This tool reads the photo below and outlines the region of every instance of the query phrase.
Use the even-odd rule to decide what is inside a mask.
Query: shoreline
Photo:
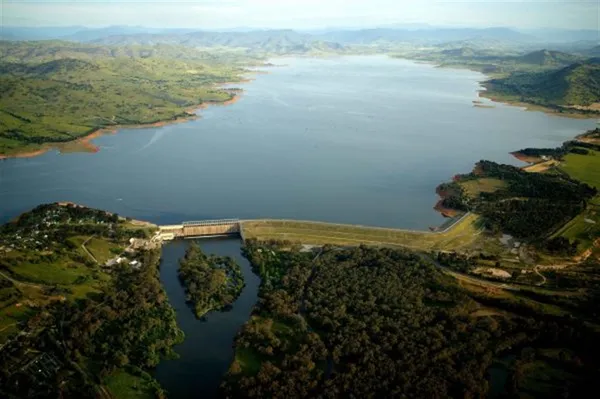
[[[521,153],[522,150],[517,150],[508,153],[516,159],[526,164],[527,165],[519,166],[520,170],[531,173],[541,173],[552,167],[561,164],[555,159],[551,158],[545,159],[541,157],[532,156]],[[447,213],[458,212],[463,212],[452,208],[447,208],[441,205],[447,194],[447,193],[439,188],[449,181],[445,181],[436,187],[436,193],[440,199],[439,199],[433,209],[440,213],[443,216],[448,218]],[[597,127],[596,130],[588,130],[583,133],[577,135],[571,140],[566,141],[578,141],[583,143],[590,142],[596,144],[595,140],[600,140],[595,138],[593,135],[599,133],[593,133],[599,129]],[[454,182],[459,175],[455,175],[451,181]],[[471,173],[472,173],[476,170],[474,169]]]
[[[565,111],[566,112],[559,112],[555,109],[536,104],[512,100],[494,94],[490,94],[486,85],[485,86],[486,81],[480,82],[480,86],[486,90],[478,90],[478,97],[487,99],[495,103],[521,108],[525,111],[530,112],[542,112],[546,114],[561,117],[575,119],[600,119],[600,113],[596,114],[586,114],[582,113]]]
[[[117,125],[98,128],[86,135],[67,142],[51,143],[44,143],[40,149],[29,152],[24,152],[8,155],[0,154],[0,160],[15,158],[32,158],[53,150],[57,150],[61,153],[76,152],[89,152],[94,153],[99,151],[99,147],[91,143],[91,141],[104,135],[115,134],[122,129],[139,129],[161,127],[170,124],[180,123],[196,119],[198,118],[184,110],[189,116],[180,117],[170,120],[159,121],[146,124],[126,125]],[[197,107],[197,109],[205,108],[201,105]],[[73,148],[67,148],[71,146]]]
[[[73,152],[97,153],[101,148],[95,145],[90,141],[105,135],[112,135],[117,134],[119,130],[126,129],[145,129],[156,128],[174,124],[189,122],[201,118],[196,112],[211,106],[226,106],[234,104],[240,100],[243,95],[243,90],[239,89],[234,92],[231,98],[222,102],[210,100],[193,106],[185,108],[181,114],[171,119],[163,120],[149,123],[128,125],[119,124],[98,128],[88,134],[66,142],[48,143],[41,144],[41,148],[31,151],[25,151],[12,154],[0,154],[0,161],[15,158],[33,158],[44,154],[53,150],[58,150],[61,154]],[[218,86],[229,84],[242,84],[251,82],[255,79],[244,79],[238,82],[227,82],[218,84]]]
[[[487,73],[475,68],[470,67],[467,65],[446,65],[440,64],[435,61],[422,60],[418,59],[398,57],[398,58],[408,60],[420,64],[426,64],[434,66],[435,68],[446,69],[466,70],[479,73],[483,75],[486,79],[477,81],[481,88],[478,92],[478,98],[485,98],[495,103],[518,107],[530,112],[542,112],[551,115],[568,118],[577,119],[600,119],[600,112],[595,114],[581,113],[574,111],[569,112],[567,107],[562,109],[566,112],[559,112],[555,109],[536,104],[511,100],[493,94],[489,94],[489,87],[485,84],[494,77]],[[473,100],[474,107],[486,109],[496,107],[483,104],[480,100]],[[573,110],[576,110],[575,106],[571,106]]]
[[[172,119],[162,120],[150,123],[127,125],[117,124],[98,128],[85,135],[66,142],[50,142],[40,144],[40,148],[35,150],[18,152],[13,154],[0,154],[0,161],[16,158],[33,158],[44,154],[53,150],[58,150],[61,154],[65,153],[78,152],[96,153],[101,149],[95,145],[91,141],[104,135],[113,134],[117,134],[119,130],[126,129],[142,129],[160,127],[168,125],[187,122],[202,118],[197,112],[210,106],[226,106],[234,104],[238,102],[244,94],[244,90],[240,88],[227,88],[222,86],[252,83],[256,79],[253,75],[269,74],[269,71],[257,70],[249,70],[240,74],[240,79],[236,81],[229,81],[213,84],[212,87],[219,88],[224,91],[228,91],[233,96],[229,99],[221,102],[210,100],[183,109],[182,114],[177,115]]]

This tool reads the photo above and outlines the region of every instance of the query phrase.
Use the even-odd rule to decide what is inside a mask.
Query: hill
[[[236,48],[279,54],[304,54],[312,51],[326,49],[330,51],[338,51],[343,50],[343,46],[337,43],[330,43],[320,38],[290,30],[260,30],[245,32],[196,32],[182,33],[150,34],[112,35],[91,41],[96,44],[116,46],[129,45],[144,45],[167,44],[198,48],[213,48],[217,47]]]
[[[53,41],[43,42],[0,42],[0,85],[4,88],[0,94],[0,156],[39,150],[50,145],[54,146],[81,138],[99,129],[121,125],[149,124],[190,117],[186,109],[208,102],[223,102],[233,98],[233,93],[216,87],[221,83],[239,81],[244,70],[242,64],[255,63],[257,59],[232,51],[216,51],[208,52],[177,46],[164,45],[115,47]]]
[[[422,29],[397,29],[381,28],[379,29],[373,29],[334,31],[320,35],[322,39],[338,42],[344,44],[371,44],[379,42],[400,42],[441,43],[451,41],[456,41],[473,39],[480,40],[497,40],[519,42],[533,39],[528,35],[506,28],[488,28],[484,29],[468,28],[444,28]]]
[[[573,107],[579,107],[581,112],[594,111],[588,107],[600,102],[600,59],[594,59],[575,63],[559,70],[533,73],[514,73],[505,78],[489,80],[486,84],[488,91],[485,96],[496,97],[501,99],[518,101],[552,107],[559,110],[574,109]]]
[[[582,52],[582,54],[591,57],[600,57],[600,45],[596,46],[595,46]]]
[[[102,30],[88,30],[67,37],[72,40],[89,41],[97,44],[112,45],[129,45],[134,44],[147,45],[161,43],[183,45],[193,47],[219,47],[242,48],[257,51],[265,51],[279,54],[308,52],[318,49],[320,43],[329,43],[326,49],[339,51],[346,46],[361,46],[394,45],[405,43],[438,43],[469,40],[479,43],[507,43],[514,44],[534,40],[531,36],[506,28],[475,29],[471,28],[444,28],[410,29],[385,28],[350,30],[335,30],[323,32],[303,33],[291,30],[260,30],[211,32],[213,31],[199,31],[193,32],[170,30],[159,32],[152,30],[141,32],[113,27]]]
[[[544,50],[535,51],[516,58],[517,61],[526,64],[530,64],[546,66],[558,66],[562,65],[565,66],[571,64],[575,62],[580,61],[580,57],[570,54],[562,52],[543,49]]]

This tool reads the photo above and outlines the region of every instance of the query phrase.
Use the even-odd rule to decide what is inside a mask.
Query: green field
[[[121,369],[118,369],[105,379],[105,383],[109,391],[115,398],[122,399],[150,399],[155,398],[154,392],[148,380],[134,375]]]
[[[463,188],[465,190],[465,194],[471,197],[476,197],[483,192],[487,193],[494,192],[498,190],[506,187],[506,183],[499,179],[493,178],[481,178],[479,179],[475,179],[463,181],[459,183]]]
[[[106,263],[110,259],[115,257],[115,255],[123,252],[124,247],[105,239],[101,239],[94,237],[77,236],[75,237],[71,237],[69,240],[79,247],[84,246],[98,262],[101,265]],[[88,258],[89,256],[82,247],[80,253]]]
[[[7,267],[16,279],[36,283],[51,285],[69,285],[76,284],[78,279],[85,278],[90,274],[90,270],[83,265],[69,262],[68,258],[62,258],[53,263],[38,263],[24,262]]]
[[[235,361],[240,367],[240,372],[246,375],[256,375],[259,371],[263,360],[257,352],[251,348],[237,348],[235,354]]]
[[[481,237],[481,230],[478,215],[470,214],[451,227],[448,231],[440,233],[433,233],[369,227],[328,223],[304,221],[271,220],[249,221],[243,221],[244,235],[246,239],[255,238],[261,240],[275,239],[280,240],[287,240],[309,244],[329,244],[348,245],[367,244],[387,246],[399,246],[419,250],[438,250],[467,248],[480,243]]]
[[[562,236],[572,240],[576,239],[580,241],[580,250],[584,250],[592,246],[594,241],[600,237],[600,196],[597,196],[588,203],[586,210],[568,223],[553,236]],[[589,155],[583,155],[570,153],[566,155],[560,169],[567,173],[572,177],[583,182],[600,189],[600,152],[589,150]]]
[[[584,155],[570,153],[566,155],[560,168],[574,178],[578,180],[600,189],[600,151],[588,150],[590,154]]]

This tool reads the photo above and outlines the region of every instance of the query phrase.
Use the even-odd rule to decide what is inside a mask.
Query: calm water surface
[[[193,122],[152,129],[121,130],[117,135],[104,136],[93,141],[102,149],[96,154],[59,154],[54,152],[30,159],[14,159],[0,162],[0,221],[4,221],[43,202],[72,201],[161,224],[208,218],[294,218],[423,229],[443,221],[432,208],[436,201],[435,186],[456,174],[469,171],[475,162],[483,158],[508,163],[518,163],[507,152],[524,147],[554,146],[594,126],[594,121],[562,118],[502,105],[489,109],[473,108],[482,75],[471,71],[442,69],[409,61],[377,57],[344,57],[332,59],[289,59],[276,61],[288,66],[271,69],[269,74],[256,76],[256,80],[244,86],[245,94],[238,103],[225,107],[214,107],[201,111],[202,118]]]
[[[183,257],[190,241],[176,241],[166,244],[163,249],[160,271],[160,277],[171,304],[176,309],[178,326],[186,333],[185,341],[173,349],[180,355],[179,359],[162,361],[154,373],[155,377],[168,392],[170,398],[208,398],[215,397],[221,380],[233,358],[233,341],[236,333],[249,318],[252,308],[256,301],[260,279],[252,273],[251,268],[247,260],[241,256],[240,247],[241,241],[234,239],[212,239],[199,241],[201,248],[207,253],[233,257],[241,266],[246,285],[241,294],[229,312],[210,312],[204,321],[198,320],[185,301],[185,292],[178,279],[177,272],[179,259]]]

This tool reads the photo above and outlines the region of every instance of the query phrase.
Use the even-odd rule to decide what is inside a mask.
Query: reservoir
[[[487,159],[505,163],[520,164],[508,152],[527,147],[553,147],[595,125],[594,120],[564,118],[499,104],[492,108],[473,107],[484,76],[478,72],[438,68],[434,66],[380,56],[278,59],[273,62],[284,66],[267,69],[269,74],[256,74],[254,82],[237,85],[246,91],[239,101],[229,106],[215,106],[199,111],[200,118],[194,121],[157,128],[120,130],[117,134],[99,137],[93,141],[100,152],[61,154],[54,151],[35,158],[0,160],[0,223],[41,203],[71,201],[159,224],[169,224],[189,220],[224,218],[290,218],[416,229],[425,229],[444,220],[432,209],[436,201],[435,187],[455,174],[468,172],[479,159]]]

